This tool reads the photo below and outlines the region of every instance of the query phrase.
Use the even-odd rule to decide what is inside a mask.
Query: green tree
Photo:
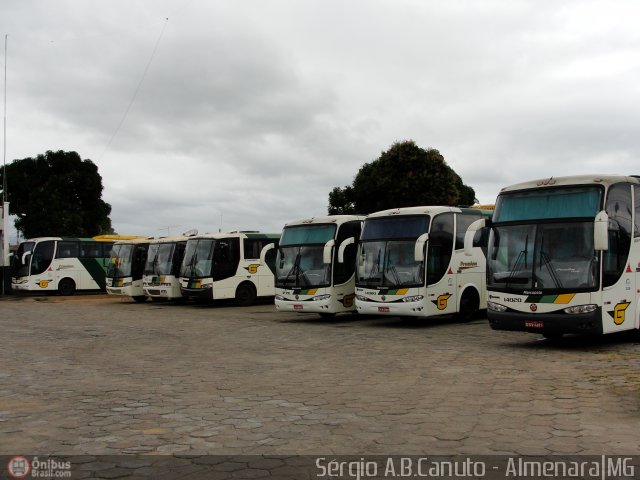
[[[342,214],[355,213],[366,214],[386,209],[425,205],[448,205],[452,206],[471,205],[476,202],[474,189],[464,184],[458,174],[448,165],[438,150],[432,149],[425,150],[419,147],[412,141],[396,142],[375,161],[363,165],[356,175],[351,186],[335,187],[329,194],[329,214]]]
[[[25,238],[44,236],[69,236],[88,237],[112,232],[110,214],[111,206],[102,200],[102,178],[99,174],[97,166],[90,160],[82,160],[78,153],[61,151],[49,151],[34,158],[15,160],[6,166],[7,186],[7,198],[10,203],[11,214],[18,215],[15,226]]]

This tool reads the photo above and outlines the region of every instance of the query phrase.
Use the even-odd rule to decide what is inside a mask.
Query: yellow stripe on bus
[[[571,301],[575,296],[575,294],[559,294],[553,303],[556,304],[567,304],[571,302]]]

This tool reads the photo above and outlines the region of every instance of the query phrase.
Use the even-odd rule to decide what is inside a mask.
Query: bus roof
[[[506,192],[530,189],[563,186],[597,184],[607,186],[615,183],[626,182],[640,184],[640,178],[637,176],[611,175],[604,175],[593,174],[589,175],[581,175],[558,177],[552,177],[524,182],[505,187],[501,189],[501,193]]]
[[[123,240],[115,242],[115,244],[119,245],[126,244],[147,244],[152,242],[153,238],[154,237],[136,237],[125,240]]]
[[[144,238],[146,237],[131,236],[109,235],[100,235],[93,237],[80,237],[58,236],[36,237],[31,238],[22,240],[25,242],[38,242],[50,240],[59,241],[73,241],[96,242],[114,242],[120,239],[125,239]]]
[[[224,238],[242,238],[257,239],[262,238],[272,240],[279,240],[281,235],[280,233],[265,233],[254,231],[234,231],[232,232],[209,232],[202,234],[193,235],[188,237],[188,240],[192,239],[207,238],[219,239]]]
[[[458,213],[468,213],[479,216],[484,215],[489,216],[493,214],[493,210],[484,210],[476,208],[441,206],[418,206],[416,207],[409,207],[390,209],[372,213],[367,216],[367,218],[372,218],[392,216],[403,215],[434,215],[447,212]]]
[[[292,221],[285,224],[285,227],[313,224],[329,224],[334,223],[339,225],[346,222],[350,221],[359,220],[361,221],[365,219],[365,215],[330,215],[326,216],[322,216],[305,218]]]
[[[109,234],[99,235],[92,237],[94,241],[98,241],[113,242],[123,240],[129,240],[139,238],[147,238],[142,236],[125,235]]]
[[[156,237],[151,239],[150,238],[150,243],[154,244],[155,243],[173,243],[186,242],[189,238],[193,238],[191,236],[179,235],[177,236]]]

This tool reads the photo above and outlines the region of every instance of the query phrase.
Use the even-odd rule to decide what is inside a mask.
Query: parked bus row
[[[428,317],[455,312],[468,319],[485,307],[492,329],[536,332],[552,338],[567,333],[602,334],[640,328],[640,178],[633,176],[574,176],[526,182],[502,189],[493,212],[458,207],[416,207],[387,210],[365,216],[331,216],[306,219],[286,224],[281,234],[235,232],[160,238],[96,239],[47,238],[23,241],[15,257],[13,283],[15,290],[61,291],[64,295],[83,288],[105,288],[109,294],[129,296],[139,301],[147,299],[234,299],[239,305],[249,305],[260,297],[274,296],[279,311],[312,312],[325,316],[354,311],[367,314]],[[98,266],[107,272],[101,284]]]

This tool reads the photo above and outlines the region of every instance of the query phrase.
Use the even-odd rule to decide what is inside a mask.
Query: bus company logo
[[[354,304],[355,294],[348,294],[350,295],[345,295],[341,301],[340,301],[343,305],[345,308],[349,308],[353,307]]]
[[[31,470],[31,466],[29,461],[26,457],[22,456],[15,456],[10,458],[7,466],[7,470],[9,474],[12,478],[25,478],[29,474]]]
[[[452,295],[447,293],[447,294],[440,295],[437,299],[432,301],[432,303],[434,303],[438,309],[439,310],[443,310],[447,308],[447,304],[448,300],[451,296]]]
[[[621,325],[625,320],[625,311],[629,306],[631,302],[621,302],[615,306],[613,311],[606,312],[613,318],[615,325]]]
[[[42,288],[47,288],[50,282],[50,280],[40,280],[38,283],[39,287]]]
[[[478,263],[474,261],[468,262],[463,262],[461,261],[459,266],[458,269],[457,273],[460,273],[465,270],[478,267]]]
[[[251,274],[256,274],[260,265],[261,264],[251,264],[246,267],[243,267]]]
[[[530,305],[530,310],[533,312],[537,311],[538,307],[537,308],[537,304],[533,303],[531,304]]]

